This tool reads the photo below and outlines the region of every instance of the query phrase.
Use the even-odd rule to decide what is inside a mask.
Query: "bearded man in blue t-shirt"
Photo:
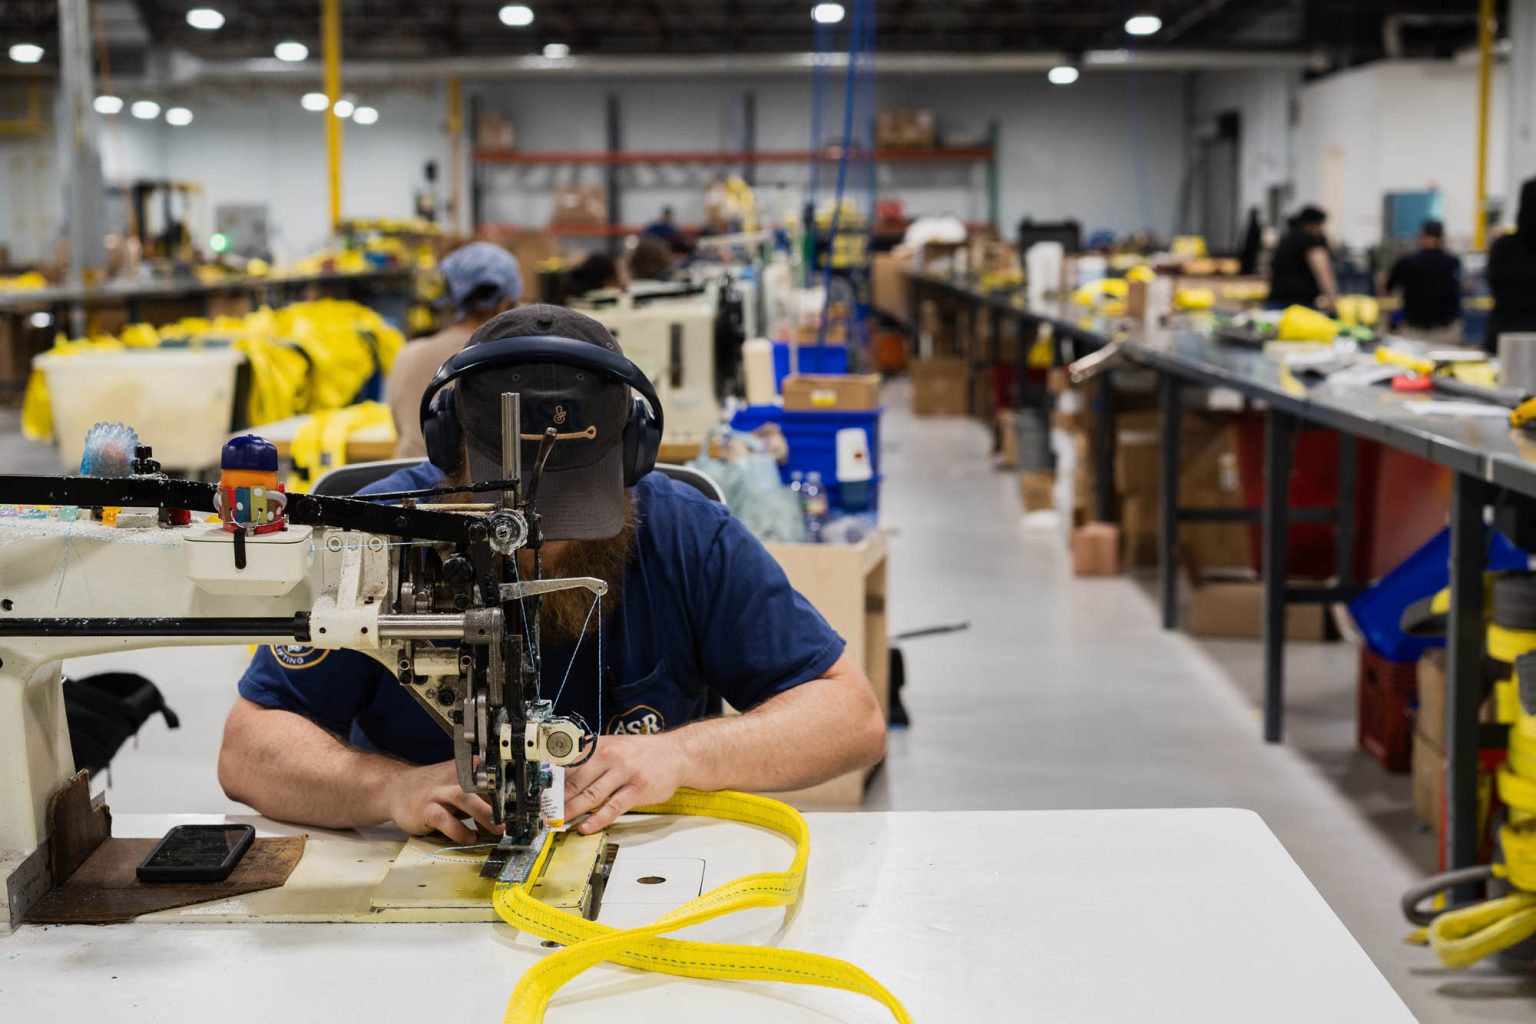
[[[566,774],[566,819],[589,813],[579,830],[594,832],[635,806],[663,801],[679,788],[783,790],[812,785],[883,757],[885,726],[864,672],[845,654],[843,641],[789,583],[780,567],[724,506],[655,471],[625,488],[622,434],[633,401],[628,385],[577,367],[523,364],[491,367],[459,378],[451,400],[464,445],[451,476],[428,461],[399,471],[363,491],[390,492],[501,478],[500,394],[520,393],[526,468],[533,465],[531,438],[553,426],[559,434],[537,490],[545,576],[597,576],[609,582],[599,635],[586,591],[563,591],[541,599],[542,695],[603,733],[592,759]],[[490,809],[482,798],[458,788],[450,739],[381,664],[358,652],[281,645],[259,651],[239,683],[239,696],[226,724],[218,775],[226,793],[272,818],[336,829],[393,821],[411,835],[439,831],[458,843],[474,840],[465,818],[490,829]],[[504,313],[479,328],[466,347],[505,337],[558,336],[620,351],[611,334],[596,321],[567,309],[535,305]],[[707,717],[711,692],[744,714]],[[604,647],[599,679],[597,636]]]

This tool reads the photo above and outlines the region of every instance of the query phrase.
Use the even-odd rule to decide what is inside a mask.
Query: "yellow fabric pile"
[[[0,275],[0,291],[31,291],[43,289],[48,287],[48,281],[43,275],[34,271],[30,271],[17,275],[8,277]]]
[[[158,329],[146,324],[129,325],[118,338],[56,339],[53,354],[168,346],[198,347],[209,343],[227,343],[245,355],[252,373],[247,419],[254,426],[297,415],[347,407],[375,372],[387,373],[404,342],[403,336],[372,310],[355,302],[327,299],[298,303],[276,310],[264,308],[242,317],[189,318]],[[52,422],[45,375],[34,367],[24,399],[22,423],[25,435],[36,440],[51,440]]]

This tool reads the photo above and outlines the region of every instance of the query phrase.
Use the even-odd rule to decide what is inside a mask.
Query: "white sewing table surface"
[[[1190,810],[811,813],[812,849],[805,898],[786,929],[781,911],[756,910],[718,920],[681,934],[708,940],[767,943],[849,959],[896,992],[917,1022],[980,1021],[1215,1024],[1313,1021],[1412,1022],[1411,1014],[1258,816],[1242,810]],[[186,1022],[500,1020],[518,975],[542,950],[504,924],[391,924],[192,923],[141,920],[113,926],[25,926],[0,940],[0,1019]],[[572,981],[550,1004],[549,1024],[607,1021],[718,1022],[889,1021],[880,1005],[851,994],[801,986],[684,980],[603,965]],[[748,826],[691,819],[630,819],[609,834],[621,846],[613,877],[671,858],[703,858],[705,888],[750,871],[783,869],[791,854],[787,840]],[[652,919],[673,904],[619,897],[612,883],[599,920],[626,926]],[[113,822],[116,836],[160,835],[172,824],[223,817],[123,815]],[[296,831],[261,819],[252,820],[261,835]]]

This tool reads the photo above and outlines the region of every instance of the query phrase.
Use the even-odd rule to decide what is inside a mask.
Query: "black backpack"
[[[63,685],[66,713],[76,769],[95,773],[105,769],[118,750],[157,712],[163,716],[169,729],[179,728],[179,718],[165,703],[163,696],[155,685],[140,675],[121,672],[109,672],[78,679],[65,679]]]

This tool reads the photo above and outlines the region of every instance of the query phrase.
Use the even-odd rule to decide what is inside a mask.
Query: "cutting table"
[[[1258,816],[1238,809],[811,814],[812,851],[805,900],[786,925],[782,912],[754,911],[711,922],[688,937],[779,945],[848,958],[888,984],[919,1022],[969,1020],[1199,1024],[1322,1021],[1412,1022],[1412,1016]],[[500,924],[234,923],[258,895],[224,905],[107,927],[26,925],[0,943],[0,1016],[15,1020],[90,1019],[198,1024],[263,1020],[499,1020],[519,973],[544,952],[536,942]],[[792,853],[785,840],[756,828],[713,821],[628,817],[609,834],[621,845],[599,919],[616,925],[640,924],[709,887],[747,871],[781,869]],[[601,966],[576,979],[551,1005],[550,1024],[628,1020],[767,1022],[888,1020],[880,1006],[845,993],[793,986],[696,982]],[[115,835],[158,835],[173,824],[223,817],[121,815],[114,822]],[[387,832],[325,834],[355,842],[361,854],[391,837]],[[363,886],[388,863],[362,855],[355,881]],[[245,818],[269,836],[297,831],[259,818]],[[306,884],[303,863],[287,887]]]

